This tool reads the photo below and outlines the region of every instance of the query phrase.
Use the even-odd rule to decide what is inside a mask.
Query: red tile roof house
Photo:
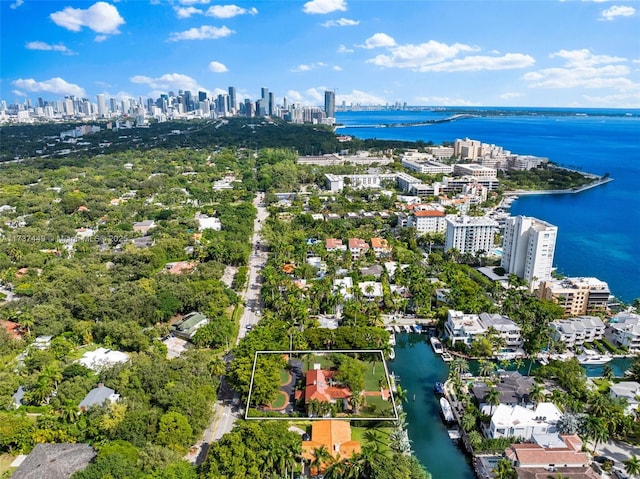
[[[329,238],[327,238],[325,242],[325,247],[328,252],[341,251],[346,251],[346,245],[344,245],[341,239]]]
[[[514,464],[518,473],[518,477],[536,479],[549,477],[549,471],[559,472],[565,477],[584,479],[598,477],[589,466],[589,458],[582,450],[582,440],[576,435],[543,435],[542,438],[553,437],[545,447],[535,443],[512,444],[505,452],[505,456]]]
[[[349,388],[335,385],[333,378],[334,372],[329,370],[313,369],[306,372],[305,392],[304,394],[305,406],[307,406],[312,399],[321,402],[329,402],[334,404],[340,401],[348,400],[351,396],[351,392]]]
[[[375,254],[376,258],[387,257],[391,255],[392,249],[385,238],[371,238],[371,245]]]
[[[358,259],[362,253],[366,253],[370,249],[369,244],[365,241],[361,239],[357,238],[349,238],[348,243],[349,250],[351,253],[352,259]]]

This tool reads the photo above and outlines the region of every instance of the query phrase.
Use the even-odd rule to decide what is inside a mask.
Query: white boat
[[[395,358],[395,351],[392,347],[391,350],[389,352],[388,356],[390,360],[396,359]]]
[[[391,333],[389,339],[389,343],[391,346],[395,346],[396,345],[396,341],[395,334]]]
[[[443,352],[441,356],[441,357],[445,362],[449,362],[453,360],[453,357],[447,352]]]
[[[436,354],[442,354],[444,351],[442,345],[442,343],[434,336],[433,335],[430,339],[431,344],[433,349]]]
[[[449,423],[455,421],[455,418],[452,409],[451,405],[448,400],[444,397],[440,398],[440,404],[442,415],[445,421]]]
[[[412,326],[415,332],[415,333],[420,334],[422,333],[422,326],[419,324],[415,324]]]
[[[614,358],[609,355],[603,355],[593,350],[588,349],[584,349],[583,353],[576,357],[579,363],[583,365],[599,365],[606,364]]]
[[[402,331],[402,330],[399,325],[394,325],[393,327],[396,333],[401,333]]]
[[[404,325],[402,326],[405,332],[407,333],[411,333],[411,329],[409,325]]]

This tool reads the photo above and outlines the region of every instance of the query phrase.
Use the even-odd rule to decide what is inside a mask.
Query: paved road
[[[252,237],[252,254],[249,261],[249,268],[247,286],[245,291],[241,293],[245,306],[244,312],[240,320],[240,329],[236,344],[244,337],[247,331],[247,325],[255,325],[259,321],[261,308],[260,297],[261,278],[260,274],[266,263],[267,257],[266,247],[261,244],[261,229],[268,215],[266,208],[261,206],[264,196],[259,192],[254,200],[254,205],[257,209],[257,215],[254,221],[254,233]],[[203,433],[200,441],[192,447],[190,453],[186,455],[185,459],[194,464],[202,464],[206,458],[210,444],[218,440],[225,434],[231,431],[236,420],[243,417],[243,412],[233,405],[233,391],[223,378],[218,397],[218,401],[213,405],[214,419]]]
[[[266,208],[262,206],[263,194],[259,192],[254,201],[254,205],[257,209],[257,215],[254,221],[254,232],[252,238],[252,253],[249,260],[249,268],[247,286],[245,290],[241,295],[244,300],[245,307],[243,315],[240,320],[240,329],[236,344],[246,335],[248,325],[253,326],[259,322],[261,306],[260,299],[260,291],[262,279],[260,273],[266,264],[267,256],[266,248],[261,241],[261,233],[262,227],[268,215]]]

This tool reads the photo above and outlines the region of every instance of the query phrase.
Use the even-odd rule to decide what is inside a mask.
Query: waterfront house
[[[560,467],[569,469],[571,473],[577,472],[578,468],[584,468],[589,466],[589,459],[586,453],[582,451],[582,440],[576,435],[543,434],[545,435],[533,435],[534,442],[529,443],[513,444],[505,450],[505,457],[511,461],[518,471],[518,477],[522,477],[519,472],[523,469],[535,469],[544,468],[548,477],[548,472],[554,468]]]
[[[521,347],[523,343],[521,332],[521,328],[506,316],[497,314],[481,313],[480,315],[472,314],[466,314],[460,311],[449,310],[447,320],[445,324],[445,334],[451,341],[452,345],[458,342],[462,342],[467,345],[471,345],[475,339],[485,336],[490,329],[498,333],[499,336],[505,340],[506,347],[510,349],[516,349]]]
[[[302,441],[302,456],[306,461],[313,462],[315,458],[314,451],[324,446],[334,459],[338,461],[343,458],[348,458],[355,454],[360,453],[361,449],[360,441],[351,440],[351,429],[348,421],[332,420],[313,422],[312,427],[311,437],[309,441]],[[317,470],[312,470],[311,475],[322,472],[326,469],[326,464],[321,464]]]
[[[304,396],[305,406],[309,406],[310,401],[327,402],[332,404],[336,404],[342,400],[342,409],[346,409],[347,405],[346,402],[351,396],[351,392],[348,387],[343,386],[333,380],[334,372],[330,370],[326,370],[320,369],[320,364],[315,364],[314,369],[306,371],[306,378]]]
[[[585,343],[590,343],[596,340],[600,340],[604,337],[605,325],[603,321],[598,317],[594,316],[580,316],[578,317],[558,320],[551,322],[552,330],[552,337],[557,340],[562,341],[568,348],[572,348],[576,346],[581,346]]]
[[[512,406],[501,404],[496,407],[491,417],[489,428],[485,432],[487,437],[493,439],[504,437],[513,437],[528,441],[532,439],[534,434],[541,434],[556,433],[557,429],[556,425],[558,420],[562,415],[561,411],[552,403],[548,402],[542,402],[537,404],[536,409],[529,409],[518,405]]]
[[[529,394],[535,382],[533,377],[529,376],[524,376],[516,371],[511,371],[500,374],[499,381],[494,385],[499,394],[500,403],[509,406],[513,406],[517,405],[528,408],[533,408],[533,401],[530,399]],[[489,413],[492,407],[487,403],[487,398],[490,388],[485,381],[478,381],[473,384],[471,391],[477,402],[481,411]]]
[[[623,312],[618,314],[611,319],[609,325],[613,332],[614,341],[620,346],[628,348],[630,354],[640,354],[640,315],[632,313]]]

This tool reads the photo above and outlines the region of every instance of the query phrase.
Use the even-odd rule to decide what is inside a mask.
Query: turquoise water
[[[432,475],[433,479],[471,479],[475,476],[462,451],[455,446],[448,437],[447,429],[440,418],[438,398],[434,395],[433,388],[435,382],[447,380],[448,366],[432,351],[427,335],[396,334],[396,359],[389,363],[390,370],[398,376],[403,389],[407,390],[407,401],[404,405],[404,409],[407,414],[408,430],[416,456]]]
[[[640,174],[640,112],[636,110],[575,110],[583,116],[576,116],[569,110],[536,109],[525,112],[507,109],[499,115],[476,117],[445,123],[399,128],[342,128],[338,132],[362,138],[390,139],[439,143],[467,137],[502,146],[513,153],[543,156],[558,164],[602,175],[608,172],[614,181],[606,185],[574,195],[524,196],[512,204],[511,213],[538,217],[559,227],[554,264],[560,272],[568,276],[594,276],[608,283],[613,294],[627,303],[640,296],[640,198],[637,191]],[[452,108],[445,111],[403,112],[388,111],[337,113],[337,122],[346,125],[369,125],[408,122],[444,118],[461,111]]]

